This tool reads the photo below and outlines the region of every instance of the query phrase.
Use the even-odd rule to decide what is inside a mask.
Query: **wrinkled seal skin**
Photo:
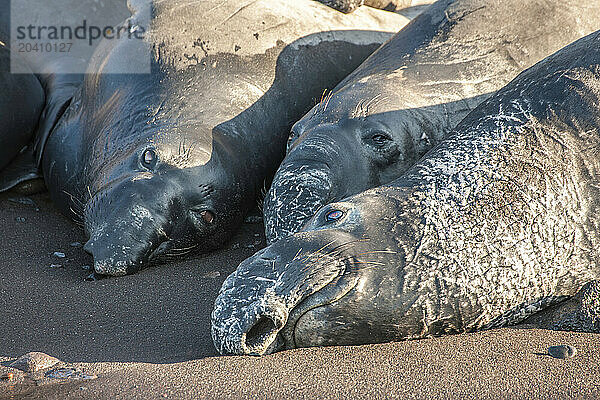
[[[592,281],[583,286],[581,290],[575,295],[571,302],[575,304],[575,309],[572,311],[563,315],[560,321],[556,322],[552,327],[553,329],[562,330],[600,333],[600,281]]]
[[[212,314],[212,335],[217,348],[221,353],[264,354],[280,349],[308,346],[357,344],[415,338],[496,327],[517,323],[530,315],[577,292],[584,283],[600,278],[599,190],[600,165],[600,31],[575,42],[526,71],[467,116],[450,135],[405,174],[393,182],[322,208],[302,231],[278,241],[242,263],[224,283]]]
[[[64,212],[83,221],[89,240],[84,247],[94,258],[96,273],[116,276],[132,273],[149,264],[192,252],[204,252],[218,247],[231,237],[283,157],[290,125],[311,107],[325,88],[333,87],[379,46],[407,22],[406,18],[376,10],[361,10],[347,16],[308,0],[285,3],[272,0],[257,1],[240,8],[239,1],[206,1],[179,1],[129,2],[133,11],[132,26],[136,26],[144,7],[152,7],[150,33],[144,37],[149,51],[139,57],[152,56],[151,74],[103,74],[131,61],[128,40],[105,42],[94,56],[84,83],[47,143],[43,161],[44,176],[54,200]],[[307,12],[315,17],[307,21]]]
[[[600,27],[600,1],[534,1],[508,0],[497,2],[482,0],[441,0],[432,5],[367,60],[292,128],[289,151],[278,171],[263,204],[266,235],[269,243],[297,231],[322,206],[391,181],[402,174],[436,144],[478,104],[507,83],[523,70],[568,44]]]

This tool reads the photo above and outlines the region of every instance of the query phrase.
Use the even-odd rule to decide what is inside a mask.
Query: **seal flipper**
[[[45,93],[45,105],[41,113],[37,127],[33,136],[33,142],[21,151],[0,173],[0,193],[9,190],[22,183],[36,179],[42,178],[40,167],[44,149],[49,137],[68,107],[75,92],[83,82],[84,74],[56,73],[46,72],[38,76]],[[46,71],[59,71],[61,65],[68,65],[71,70],[77,66],[82,67],[83,60],[75,60],[68,58],[62,58],[49,65]]]
[[[35,156],[31,147],[24,148],[11,163],[0,172],[0,192],[7,191],[24,182],[36,179],[41,177],[37,164],[35,160]]]

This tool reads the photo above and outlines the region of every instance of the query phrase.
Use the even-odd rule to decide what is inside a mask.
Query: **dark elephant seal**
[[[7,123],[1,124],[5,129],[0,135],[2,142],[0,155],[5,162],[0,161],[0,192],[16,188],[29,193],[44,189],[40,167],[41,159],[47,138],[69,104],[73,94],[82,82],[87,63],[86,58],[76,57],[70,52],[50,51],[24,51],[18,44],[17,27],[22,23],[34,26],[56,26],[75,27],[82,24],[82,18],[90,23],[94,20],[113,25],[124,20],[125,0],[109,0],[99,3],[93,0],[54,0],[50,2],[20,2],[5,0],[0,0],[0,42],[9,48],[12,43],[13,59],[18,60],[12,66],[17,74],[2,78],[5,82],[28,79],[29,83],[20,85],[20,89],[12,93],[17,100],[19,90],[21,94],[32,85],[42,89],[42,108],[31,106],[27,108],[20,107],[17,102],[10,107],[1,106],[3,111],[20,110],[15,116],[31,120],[31,126],[25,130],[9,129]],[[37,94],[29,92],[29,100],[35,103]],[[10,65],[7,57],[5,61],[7,66],[3,71]],[[0,91],[2,95],[10,93],[6,91]],[[9,153],[17,156],[11,157],[5,156]],[[37,43],[49,44],[41,40]],[[14,14],[11,26],[11,13]],[[89,47],[86,41],[85,48]]]
[[[264,203],[264,215],[267,240],[271,242],[298,230],[321,206],[391,181],[399,176],[436,144],[479,103],[514,78],[518,73],[571,42],[600,27],[600,2],[572,0],[529,1],[511,0],[492,2],[485,0],[441,0],[434,4],[369,58],[294,126],[290,138],[291,146],[275,177]]]
[[[7,184],[15,174],[10,174],[11,178],[1,173],[23,156],[25,149],[34,136],[45,102],[45,95],[42,85],[29,66],[26,60],[17,53],[11,51],[9,44],[10,40],[10,4],[8,0],[0,0],[0,192],[7,186],[14,186],[14,184]],[[11,73],[11,60],[14,60],[14,66],[22,73],[16,74]],[[19,172],[15,175],[20,175],[22,171],[16,168]]]
[[[370,9],[359,10],[351,15],[343,15],[316,2],[305,0],[284,3],[273,0],[260,0],[241,7],[238,0],[130,2],[133,13],[128,25],[143,26],[138,19],[150,6],[151,22],[144,39],[148,53],[138,55],[150,59],[150,74],[111,74],[137,59],[131,56],[130,39],[105,41],[92,58],[85,81],[48,141],[43,158],[44,176],[53,200],[65,212],[83,221],[89,240],[84,247],[94,258],[96,273],[116,276],[134,272],[149,263],[192,252],[205,252],[223,244],[237,228],[283,157],[288,131],[292,123],[310,108],[326,87],[333,87],[380,45],[407,22],[405,17]]]
[[[15,58],[17,63],[22,64],[21,68],[28,69],[27,63],[16,54],[12,53],[10,49],[5,45],[0,35],[0,170],[6,168],[19,154],[33,138],[45,101],[44,91],[39,80],[32,72],[28,73],[15,74],[11,73],[10,66],[11,57]]]
[[[517,323],[545,307],[574,294],[585,283],[600,278],[600,187],[596,184],[600,178],[600,30],[572,44],[530,68],[473,111],[456,127],[458,128],[401,177],[387,185],[367,191],[321,209],[300,232],[272,244],[241,264],[223,285],[212,315],[212,333],[217,349],[222,353],[263,354],[284,348],[381,342],[484,329]]]

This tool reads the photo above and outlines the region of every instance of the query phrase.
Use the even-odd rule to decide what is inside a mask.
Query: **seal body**
[[[9,55],[11,2],[7,0],[0,0],[0,41],[3,45],[2,54],[2,80],[5,85],[12,85],[13,89],[0,91],[8,105],[2,104],[1,121],[4,129],[0,136],[2,151],[0,165],[0,192],[11,189],[20,184],[20,189],[29,192],[42,190],[40,163],[47,139],[68,105],[73,95],[83,80],[83,72],[86,68],[87,60],[72,56],[65,52],[54,52],[24,51],[18,47],[12,49],[13,57],[19,63],[14,65],[18,71],[26,71],[30,73],[8,74],[10,67]],[[52,2],[12,2],[12,11],[20,16],[27,15],[27,21],[35,26],[53,24],[59,26],[76,26],[82,23],[80,16],[85,14],[84,20],[93,13],[103,16],[103,22],[117,24],[128,16],[125,0],[111,0],[100,4],[93,0],[56,0]],[[8,118],[30,121],[28,127],[9,127]],[[38,103],[40,87],[42,92],[41,109]],[[67,9],[77,11],[75,16],[63,11]],[[16,26],[13,26],[13,34],[16,34]],[[32,180],[39,182],[37,186]],[[85,13],[78,12],[87,9]]]
[[[96,273],[122,275],[172,256],[214,249],[231,237],[283,157],[288,132],[292,123],[310,108],[325,89],[338,83],[383,42],[408,21],[405,17],[365,8],[347,17],[316,2],[305,0],[283,4],[274,0],[261,0],[240,8],[237,1],[209,1],[177,1],[132,2],[131,26],[139,26],[138,17],[145,7],[152,7],[149,31],[145,38],[147,53],[139,57],[151,57],[151,72],[147,74],[109,74],[131,60],[128,40],[105,42],[94,56],[84,83],[47,143],[43,161],[43,172],[52,197],[64,212],[83,220],[89,240],[84,248],[93,255]],[[309,22],[307,14],[315,16]]]
[[[26,148],[35,136],[36,129],[45,103],[45,94],[41,83],[31,70],[27,61],[17,53],[13,53],[9,47],[10,5],[7,0],[1,0],[0,5],[0,191],[6,190],[19,182],[21,177],[33,174],[37,177],[37,170],[30,165],[23,166],[20,160],[27,159],[27,164],[31,164],[31,157],[27,156]],[[22,73],[18,74],[11,74],[11,59],[15,59],[15,64]]]
[[[4,169],[18,156],[21,151],[32,140],[41,113],[45,103],[44,91],[38,78],[32,73],[14,74],[10,73],[10,56],[20,59],[16,62],[23,63],[23,70],[28,68],[24,60],[19,58],[18,54],[11,54],[11,50],[3,44],[0,38],[0,170]]]
[[[556,0],[523,2],[519,0],[492,2],[481,0],[439,0],[376,52],[297,123],[292,130],[288,153],[276,175],[263,205],[267,240],[271,242],[296,231],[322,206],[391,181],[403,173],[437,143],[479,103],[511,80],[521,71],[571,42],[600,27],[600,3],[596,1],[568,1]]]
[[[543,308],[575,294],[582,285],[600,277],[599,190],[600,155],[596,150],[600,144],[600,30],[575,42],[527,70],[468,115],[450,135],[396,181],[321,208],[303,230],[274,243],[242,263],[224,283],[212,314],[212,332],[217,349],[222,353],[263,354],[284,348],[381,342],[490,328],[517,323]]]

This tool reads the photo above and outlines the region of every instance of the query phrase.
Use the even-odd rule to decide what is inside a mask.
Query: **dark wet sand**
[[[45,195],[33,196],[40,209],[8,201],[16,194],[0,194],[0,356],[14,358],[30,351],[43,351],[99,377],[95,380],[37,385],[30,383],[13,385],[0,381],[0,397],[48,399],[92,398],[335,398],[600,398],[600,335],[563,332],[520,327],[416,341],[353,347],[336,347],[288,351],[262,358],[217,356],[210,337],[210,312],[221,283],[239,262],[262,246],[262,225],[246,224],[224,251],[147,269],[135,275],[92,282],[83,281],[89,273],[80,267],[93,263],[80,247],[70,247],[71,242],[84,242],[83,231],[58,213]],[[569,344],[577,347],[578,353],[573,359],[561,360],[545,355],[548,345]],[[57,251],[65,253],[67,258],[61,259],[52,254]],[[51,264],[61,264],[62,268],[51,268]]]

